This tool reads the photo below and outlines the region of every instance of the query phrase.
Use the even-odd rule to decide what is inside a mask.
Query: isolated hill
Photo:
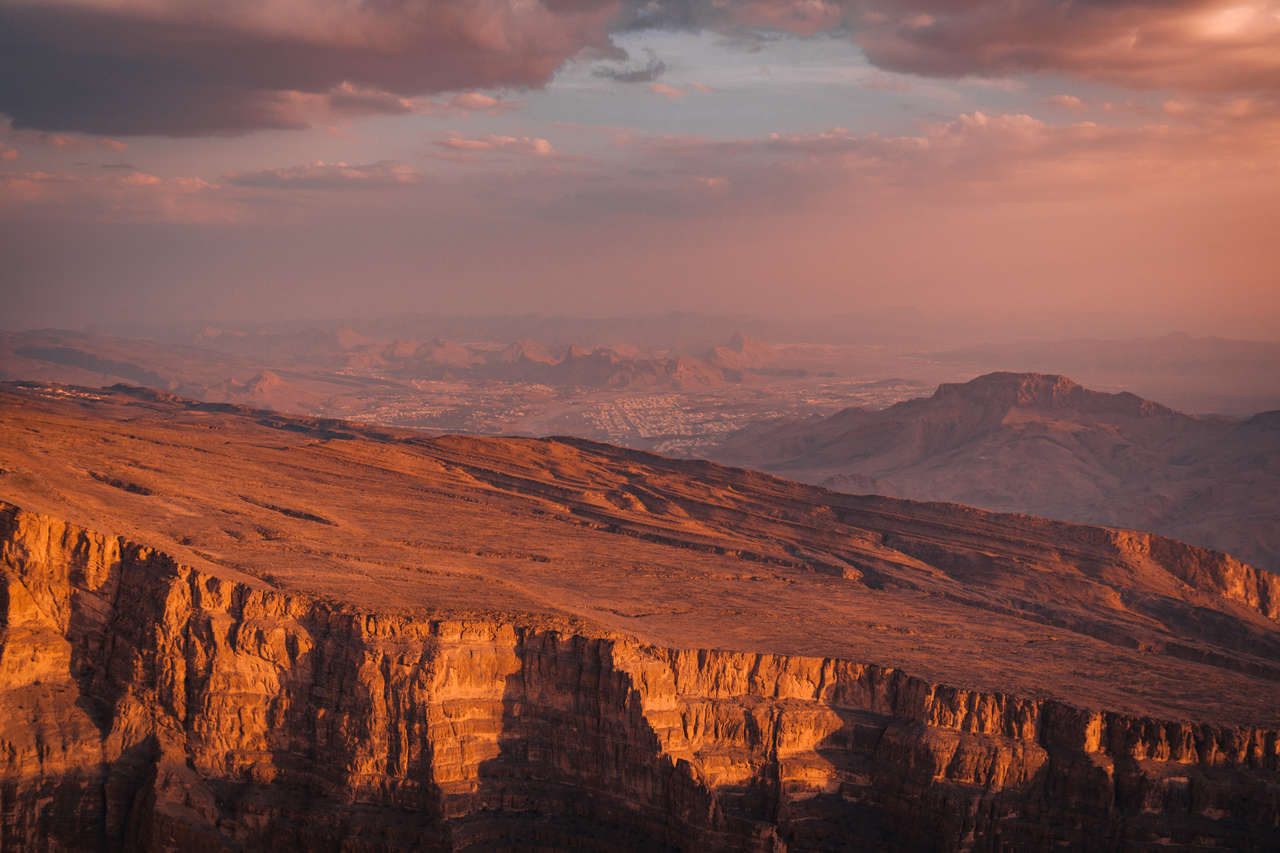
[[[705,357],[706,362],[717,367],[739,370],[760,369],[769,367],[777,358],[774,348],[741,332],[736,332],[730,338],[727,344],[712,348]]]
[[[1064,373],[1088,386],[1126,389],[1185,411],[1241,415],[1280,408],[1280,342],[1201,337],[1177,332],[1159,336],[1124,339],[1084,339],[992,344],[921,353],[922,361],[963,371],[962,375],[976,375],[993,370]]]
[[[878,497],[857,497],[712,463],[670,459],[581,440],[442,437],[186,400],[151,391],[9,386],[0,388],[0,770],[6,788],[0,840],[13,849],[832,851],[1275,849],[1280,841],[1280,577],[1219,554],[1149,534]],[[1168,415],[1126,399],[1118,405],[1152,418]]]
[[[826,418],[762,425],[731,436],[714,456],[724,461],[751,466],[843,490],[963,503],[991,509],[1150,530],[1222,550],[1265,567],[1280,567],[1280,412],[1242,419],[1192,417],[1128,393],[1095,392],[1057,375],[992,373],[963,384],[942,384],[932,397],[903,402],[881,411],[848,409]]]

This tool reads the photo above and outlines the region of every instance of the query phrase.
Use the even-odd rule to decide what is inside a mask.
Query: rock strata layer
[[[201,572],[143,544],[0,503],[0,709],[0,848],[32,850],[687,850],[691,851],[1280,849],[1280,743],[1275,729],[1197,724],[1086,710],[1059,701],[961,689],[916,678],[897,669],[832,658],[667,647],[609,631],[555,630],[516,618],[432,619],[354,607]]]

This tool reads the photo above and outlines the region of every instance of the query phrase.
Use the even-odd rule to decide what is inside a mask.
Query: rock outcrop
[[[0,846],[28,850],[782,850],[1016,850],[1275,849],[1280,842],[1280,742],[1274,729],[1193,724],[1079,709],[1063,702],[965,690],[928,682],[895,669],[838,659],[664,647],[607,632],[565,632],[505,619],[417,619],[355,608],[206,574],[135,541],[84,529],[6,504],[0,507],[3,636],[0,654]]]

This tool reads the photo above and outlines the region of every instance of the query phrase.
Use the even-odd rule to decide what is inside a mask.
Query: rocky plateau
[[[1137,531],[840,492],[710,463],[671,459],[582,440],[440,437],[183,399],[140,389],[4,384],[0,399],[0,848],[30,850],[566,850],[791,851],[1280,850],[1280,577],[1223,554]]]

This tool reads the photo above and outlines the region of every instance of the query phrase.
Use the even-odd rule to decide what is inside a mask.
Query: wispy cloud
[[[545,138],[529,136],[506,136],[495,134],[471,137],[454,132],[442,138],[435,140],[434,145],[438,148],[453,154],[500,153],[545,157],[554,155],[555,151],[551,143]]]
[[[651,92],[672,99],[679,98],[685,95],[685,90],[662,83],[651,83],[648,88]]]
[[[1068,94],[1057,94],[1049,97],[1048,102],[1053,106],[1075,112],[1080,112],[1087,109],[1087,104],[1080,98],[1076,96]]]
[[[329,163],[319,161],[304,165],[230,174],[225,179],[227,184],[242,187],[277,189],[338,190],[402,187],[418,183],[424,178],[421,173],[406,164],[392,161],[382,161],[370,164],[354,165],[341,162]]]
[[[219,186],[196,177],[164,178],[144,172],[131,171],[118,174],[57,172],[30,170],[19,172],[0,172],[0,214],[20,214],[24,219],[50,216],[62,221],[95,220],[117,222],[172,222],[195,223],[227,222],[236,219],[236,206],[219,195]]]

